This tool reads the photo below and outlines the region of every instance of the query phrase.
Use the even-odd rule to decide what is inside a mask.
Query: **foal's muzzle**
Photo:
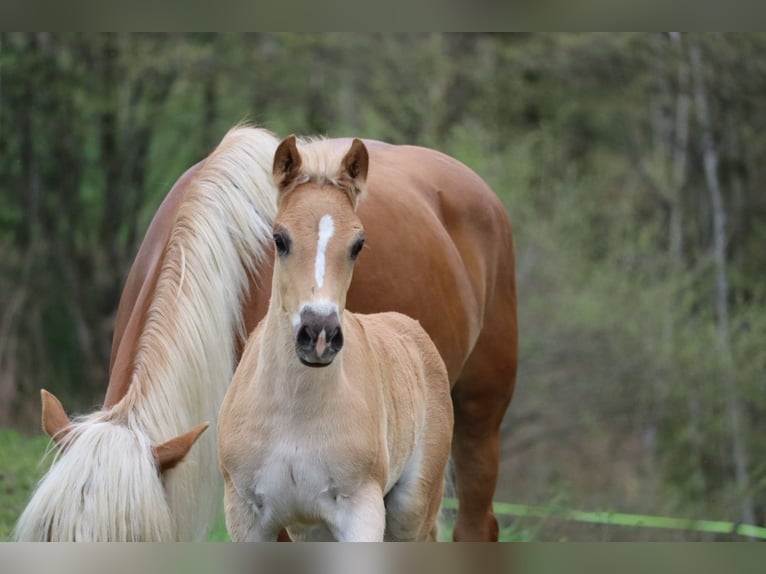
[[[312,367],[321,367],[329,365],[343,346],[343,335],[338,314],[334,311],[328,314],[319,313],[307,306],[300,312],[300,322],[296,333],[295,346],[298,357],[302,364]]]

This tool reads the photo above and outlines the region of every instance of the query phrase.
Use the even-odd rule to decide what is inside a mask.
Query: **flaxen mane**
[[[272,158],[278,141],[267,131],[242,126],[231,130],[201,167],[178,210],[137,347],[127,395],[111,408],[75,419],[62,449],[18,522],[15,533],[17,539],[123,540],[127,536],[147,540],[198,539],[205,537],[210,526],[204,517],[215,516],[220,500],[220,489],[201,488],[200,482],[219,483],[214,431],[217,412],[235,368],[236,334],[245,336],[241,308],[248,286],[248,276],[263,262],[276,210],[275,192],[271,179]],[[185,432],[205,420],[214,424],[179,466],[164,475],[164,494],[151,453],[151,446]]]

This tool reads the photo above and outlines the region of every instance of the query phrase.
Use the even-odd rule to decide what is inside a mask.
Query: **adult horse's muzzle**
[[[319,313],[307,306],[300,312],[300,322],[296,333],[295,344],[296,352],[301,363],[306,366],[313,367],[323,367],[331,364],[338,352],[343,348],[343,335],[338,314],[334,311],[328,314]]]

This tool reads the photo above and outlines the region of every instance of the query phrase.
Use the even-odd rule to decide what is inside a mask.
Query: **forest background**
[[[0,38],[0,429],[38,433],[40,387],[53,391],[73,412],[87,412],[99,404],[105,391],[115,311],[127,272],[153,213],[179,174],[209,153],[230,126],[252,120],[277,133],[348,135],[435,147],[462,160],[488,181],[509,210],[515,229],[521,349],[517,392],[504,424],[502,473],[496,499],[559,507],[674,515],[766,525],[766,136],[766,36],[754,34],[319,34],[85,34],[1,33]],[[582,526],[540,519],[513,523],[524,539],[689,539],[693,534]]]

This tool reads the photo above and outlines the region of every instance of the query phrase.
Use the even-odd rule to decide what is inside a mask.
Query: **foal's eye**
[[[360,238],[352,245],[350,253],[351,259],[356,259],[363,247],[365,242],[364,238]]]
[[[274,243],[278,253],[280,256],[289,254],[290,242],[289,238],[281,233],[275,233],[273,236]]]

